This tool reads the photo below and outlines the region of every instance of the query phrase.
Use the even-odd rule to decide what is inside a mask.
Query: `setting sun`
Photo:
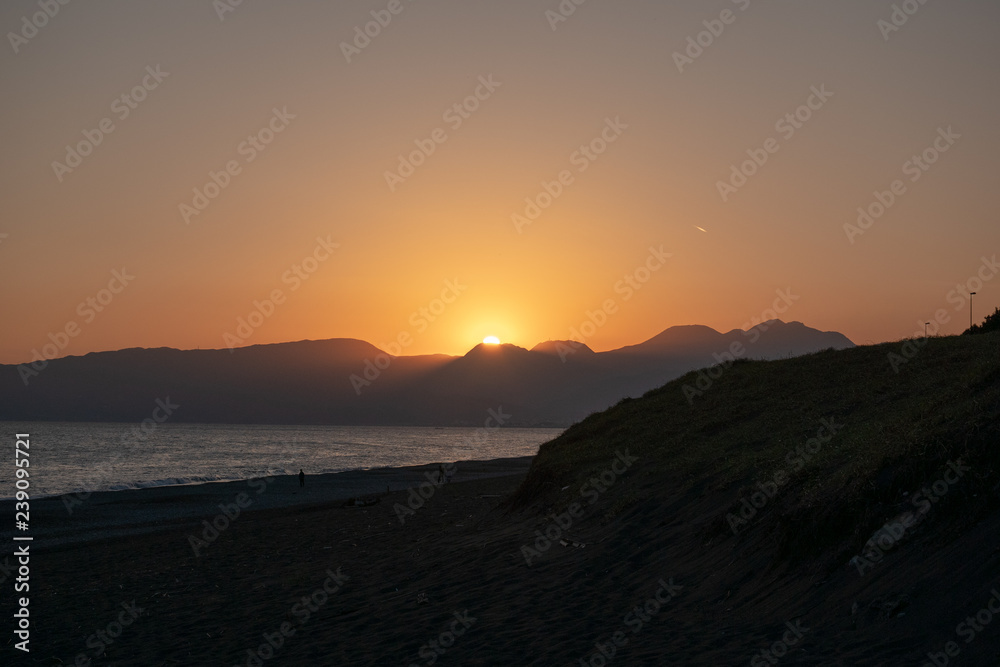
[[[483,343],[489,345],[499,345],[500,341],[498,337],[494,336],[488,336],[483,339]]]

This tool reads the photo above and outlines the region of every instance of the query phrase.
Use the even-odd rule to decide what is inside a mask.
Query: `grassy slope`
[[[560,509],[580,497],[577,490],[592,475],[606,469],[618,448],[642,459],[637,473],[645,483],[619,486],[600,499],[605,523],[633,505],[680,492],[731,491],[732,506],[720,506],[707,536],[731,532],[725,514],[738,511],[739,502],[781,470],[792,476],[755,519],[754,533],[776,541],[781,555],[805,558],[824,553],[830,567],[845,564],[885,522],[909,507],[907,495],[940,478],[950,461],[960,458],[973,469],[936,507],[933,518],[957,533],[997,505],[995,490],[1000,480],[1000,335],[989,336],[937,338],[909,343],[917,353],[894,371],[888,355],[901,354],[902,342],[819,353],[778,362],[741,361],[728,367],[703,394],[689,403],[683,392],[684,385],[694,386],[699,374],[694,372],[636,399],[624,401],[571,427],[560,437],[542,447],[528,477],[510,504],[517,509],[531,504]],[[823,419],[832,419],[844,427],[796,472],[787,457],[816,435]]]

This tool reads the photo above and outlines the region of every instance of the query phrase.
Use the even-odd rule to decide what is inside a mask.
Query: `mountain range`
[[[466,426],[566,426],[627,397],[636,397],[685,373],[736,358],[775,359],[855,346],[844,334],[815,330],[801,323],[770,320],[745,331],[737,329],[724,333],[699,325],[671,327],[645,342],[599,353],[580,342],[551,340],[527,349],[509,344],[476,346],[463,356],[437,355],[393,356],[366,342],[352,338],[256,345],[230,350],[125,349],[50,360],[44,365],[0,365],[0,420],[139,422],[151,417],[160,401],[171,405],[170,422],[217,423]]]

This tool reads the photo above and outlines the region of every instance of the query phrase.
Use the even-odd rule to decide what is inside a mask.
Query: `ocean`
[[[539,428],[507,428],[225,425],[213,424],[159,424],[144,431],[134,423],[0,422],[7,445],[0,448],[0,500],[14,497],[15,441],[17,433],[30,434],[29,463],[32,498],[81,491],[104,491],[246,479],[261,476],[295,474],[301,469],[310,474],[466,460],[477,460],[536,455],[539,445],[559,435],[563,429]]]

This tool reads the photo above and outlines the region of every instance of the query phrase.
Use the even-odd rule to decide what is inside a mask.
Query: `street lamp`
[[[973,326],[973,301],[972,297],[978,293],[976,292],[970,292],[970,331]]]

